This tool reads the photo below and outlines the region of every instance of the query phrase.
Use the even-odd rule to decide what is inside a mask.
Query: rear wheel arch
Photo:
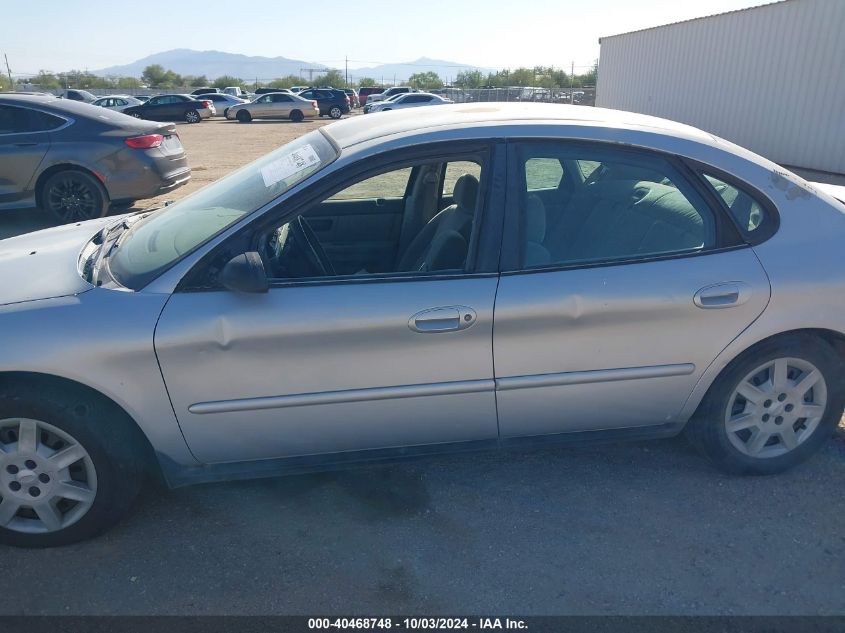
[[[102,392],[77,381],[49,374],[29,372],[15,372],[0,372],[0,394],[11,392],[14,398],[14,392],[59,393],[61,397],[69,398],[74,396],[81,399],[99,402],[113,412],[116,423],[122,425],[131,438],[133,450],[141,460],[147,474],[159,483],[164,481],[162,469],[155,452],[147,436],[131,415],[120,405]],[[84,411],[74,411],[74,413],[84,415]]]
[[[97,181],[105,192],[107,201],[111,202],[111,197],[103,179],[96,173],[90,169],[82,165],[71,163],[61,163],[52,165],[40,173],[37,178],[35,184],[34,189],[36,200],[36,205],[42,207],[42,189],[45,182],[53,175],[62,171],[79,171],[85,173]]]

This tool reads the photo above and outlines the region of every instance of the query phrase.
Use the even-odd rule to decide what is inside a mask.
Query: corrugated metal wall
[[[750,149],[780,164],[845,174],[845,0],[788,0],[784,2],[601,39],[596,105],[654,115],[694,125]]]

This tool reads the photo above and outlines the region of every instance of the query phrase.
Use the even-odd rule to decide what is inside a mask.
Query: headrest
[[[464,174],[456,181],[453,193],[454,202],[459,206],[473,213],[475,209],[479,183],[478,181],[472,174]]]
[[[544,205],[539,197],[535,195],[529,195],[527,200],[525,222],[526,242],[542,243],[544,241],[546,232],[546,213]]]

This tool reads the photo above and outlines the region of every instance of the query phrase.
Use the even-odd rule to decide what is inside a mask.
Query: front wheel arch
[[[116,412],[115,419],[119,424],[123,424],[133,437],[133,444],[137,449],[137,456],[141,459],[147,474],[159,484],[164,484],[165,480],[163,472],[154,450],[147,436],[128,412],[111,398],[99,391],[82,383],[70,379],[49,374],[30,372],[11,372],[0,372],[0,389],[36,389],[40,392],[46,390],[59,390],[80,395],[90,399],[96,399],[106,404]]]

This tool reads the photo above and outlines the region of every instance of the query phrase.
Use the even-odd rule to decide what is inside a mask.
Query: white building
[[[694,125],[752,150],[780,164],[845,175],[845,0],[784,0],[772,4],[601,38],[596,105],[658,116]]]

